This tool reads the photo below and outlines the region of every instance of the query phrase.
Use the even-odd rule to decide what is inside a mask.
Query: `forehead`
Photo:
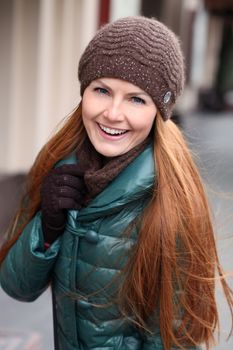
[[[116,78],[102,77],[100,78],[95,80],[91,83],[97,84],[95,83],[104,85],[107,87],[114,89],[120,89],[131,92],[135,92],[147,95],[148,96],[149,96],[147,93],[136,85],[133,84],[125,80],[120,79]]]

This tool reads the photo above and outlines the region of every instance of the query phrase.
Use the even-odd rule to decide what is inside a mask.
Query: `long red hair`
[[[195,165],[181,133],[175,124],[170,120],[163,122],[161,115],[157,112],[154,129],[154,156],[156,167],[156,183],[151,201],[143,213],[139,237],[126,266],[123,272],[125,278],[119,293],[119,305],[123,314],[128,315],[134,315],[133,320],[139,328],[149,331],[153,331],[153,323],[159,324],[164,350],[170,350],[173,344],[183,350],[185,346],[198,345],[204,342],[208,350],[213,340],[213,334],[219,322],[215,294],[216,271],[217,271],[233,318],[233,300],[232,291],[228,286],[219,263],[210,213],[202,183]],[[40,186],[43,179],[56,162],[80,146],[86,137],[86,133],[82,121],[81,104],[67,120],[64,125],[41,150],[28,176],[26,193],[12,225],[8,232],[7,239],[0,252],[0,262],[2,262],[10,248],[16,241],[26,225],[36,213],[40,206]]]

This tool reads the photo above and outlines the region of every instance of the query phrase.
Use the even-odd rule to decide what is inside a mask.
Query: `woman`
[[[222,276],[217,256],[209,210],[201,182],[195,166],[181,134],[170,118],[176,100],[184,86],[184,63],[178,40],[170,30],[158,21],[142,17],[127,17],[105,26],[96,34],[83,53],[79,65],[79,78],[81,85],[81,103],[62,128],[42,149],[28,177],[28,189],[6,243],[1,252],[1,283],[4,290],[14,298],[25,301],[33,301],[51,284],[54,298],[54,306],[56,348],[64,350],[85,349],[179,349],[197,349],[202,342],[209,348],[213,340],[213,333],[219,322],[215,298],[215,270]],[[231,292],[224,278],[220,278],[231,310],[232,308]]]

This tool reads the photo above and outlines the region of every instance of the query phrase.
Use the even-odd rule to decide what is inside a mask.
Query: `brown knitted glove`
[[[82,208],[84,195],[86,190],[83,178],[84,171],[77,165],[72,164],[70,165],[63,165],[50,171],[43,181],[41,188],[41,203],[42,221],[42,225],[45,242],[50,244],[58,238],[64,231],[67,215],[67,210],[70,209],[78,210]]]

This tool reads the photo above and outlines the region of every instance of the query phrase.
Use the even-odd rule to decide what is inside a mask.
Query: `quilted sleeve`
[[[3,289],[9,296],[21,301],[33,301],[46,289],[49,283],[52,270],[59,252],[60,242],[60,237],[45,251],[44,248],[44,242],[41,224],[41,214],[39,211],[25,228],[20,237],[12,247],[8,253],[0,268],[0,282]]]

